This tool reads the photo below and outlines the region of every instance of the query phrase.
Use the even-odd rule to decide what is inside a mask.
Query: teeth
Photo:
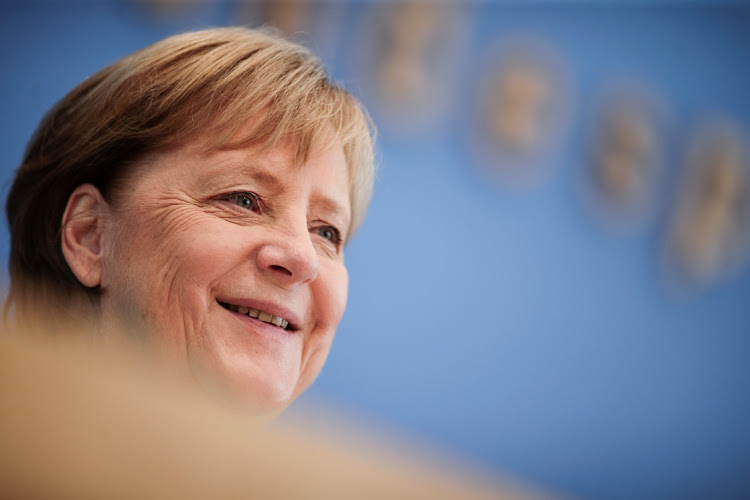
[[[283,329],[287,329],[289,322],[283,318],[269,314],[269,313],[252,308],[230,304],[221,304],[231,311],[250,316],[250,317],[258,319],[264,322],[272,324]]]
[[[282,328],[283,329],[287,329],[289,322],[283,318],[271,315],[267,313],[260,311],[259,314],[258,319],[267,323],[269,323]]]
[[[273,317],[271,314],[261,311],[258,317],[258,319],[265,322],[270,323]]]

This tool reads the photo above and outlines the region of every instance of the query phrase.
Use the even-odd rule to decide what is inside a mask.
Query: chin
[[[220,369],[201,370],[196,378],[209,392],[223,394],[231,404],[236,404],[252,414],[260,416],[274,416],[289,406],[296,396],[296,385],[297,377],[286,373],[278,373],[272,369],[264,369],[255,365],[252,370],[233,368],[225,366]]]
[[[270,381],[266,381],[258,383],[251,383],[233,384],[233,388],[237,398],[244,407],[251,412],[258,415],[274,415],[282,411],[291,404],[294,398],[294,387],[289,387],[287,384]]]

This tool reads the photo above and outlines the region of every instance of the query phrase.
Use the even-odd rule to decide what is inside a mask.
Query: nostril
[[[274,270],[279,271],[283,273],[288,276],[291,276],[293,273],[289,270],[282,266],[276,265],[271,265],[270,268]]]

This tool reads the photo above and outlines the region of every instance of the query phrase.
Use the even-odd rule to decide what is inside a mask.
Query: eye
[[[341,244],[341,239],[340,232],[335,227],[331,226],[323,226],[312,229],[314,233],[333,243],[337,247]]]
[[[225,197],[226,200],[242,208],[256,212],[262,212],[262,209],[260,199],[255,193],[249,192],[239,192],[230,194]]]

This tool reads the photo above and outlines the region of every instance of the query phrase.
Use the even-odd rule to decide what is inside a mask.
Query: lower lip
[[[229,310],[219,305],[221,309],[234,316],[248,326],[250,326],[255,330],[261,330],[262,334],[269,335],[280,336],[284,338],[293,336],[293,332],[262,321],[258,319],[250,317],[250,316]]]

